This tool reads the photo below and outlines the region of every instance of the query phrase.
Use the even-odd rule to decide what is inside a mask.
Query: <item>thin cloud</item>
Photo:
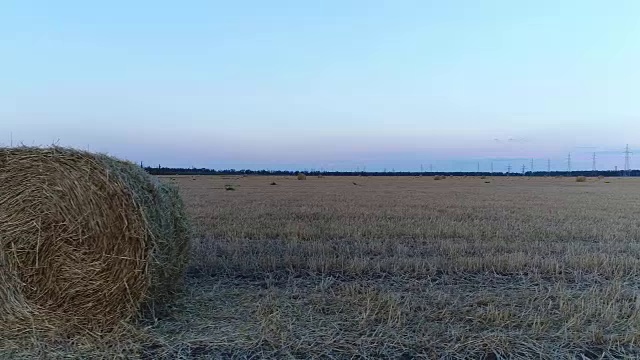
[[[520,137],[520,138],[511,137],[506,139],[494,138],[493,141],[497,143],[524,143],[529,142],[529,140],[525,138]]]

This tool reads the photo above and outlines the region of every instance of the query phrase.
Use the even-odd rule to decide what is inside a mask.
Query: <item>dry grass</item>
[[[494,178],[489,185],[474,177],[432,181],[427,178],[358,178],[358,186],[353,186],[354,178],[311,178],[302,184],[293,177],[249,177],[232,180],[242,191],[224,191],[226,180],[219,177],[176,177],[196,229],[186,295],[172,315],[148,328],[146,339],[124,343],[108,355],[132,353],[144,358],[355,358],[523,358],[560,359],[637,358],[640,335],[640,218],[638,180],[632,179],[577,184],[573,178]]]

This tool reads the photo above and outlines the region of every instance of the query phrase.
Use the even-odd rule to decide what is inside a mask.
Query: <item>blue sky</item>
[[[628,143],[640,153],[640,1],[460,1],[337,1],[106,1],[6,1],[0,3],[0,142],[45,145],[52,142],[109,153],[138,162],[176,166],[255,168],[377,169],[415,170],[433,164],[434,170],[475,170],[478,162],[487,171],[492,160],[496,171],[511,163],[515,169],[535,158],[535,168],[545,168],[549,157],[554,169],[566,169],[567,152],[573,152],[573,168],[591,169],[591,154],[596,151],[599,169],[624,165],[623,147]]]

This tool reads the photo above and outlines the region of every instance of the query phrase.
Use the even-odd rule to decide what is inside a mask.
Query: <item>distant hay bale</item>
[[[303,173],[298,173],[297,175],[297,179],[300,180],[306,180],[306,175]]]
[[[587,180],[588,179],[584,176],[579,176],[576,178],[576,182],[586,182]]]
[[[604,176],[603,175],[599,175],[598,178],[600,180],[604,179]]]
[[[486,179],[486,176],[481,176],[480,179]]]
[[[124,323],[161,313],[179,292],[187,259],[189,233],[182,202],[175,188],[164,184],[136,165],[107,156],[58,147],[48,148],[0,148],[0,338],[6,338],[28,330],[41,330],[51,334],[67,336],[107,332]]]
[[[435,177],[434,175],[434,180],[442,180],[446,178],[446,176],[442,175],[436,175]]]

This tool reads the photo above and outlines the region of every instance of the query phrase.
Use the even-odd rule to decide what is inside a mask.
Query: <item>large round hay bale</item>
[[[103,155],[63,148],[21,148],[0,148],[0,328],[17,332],[21,329],[43,329],[65,334],[92,331],[102,332],[149,313],[164,309],[179,291],[188,253],[188,231],[182,203],[176,189],[159,181],[134,164]]]

